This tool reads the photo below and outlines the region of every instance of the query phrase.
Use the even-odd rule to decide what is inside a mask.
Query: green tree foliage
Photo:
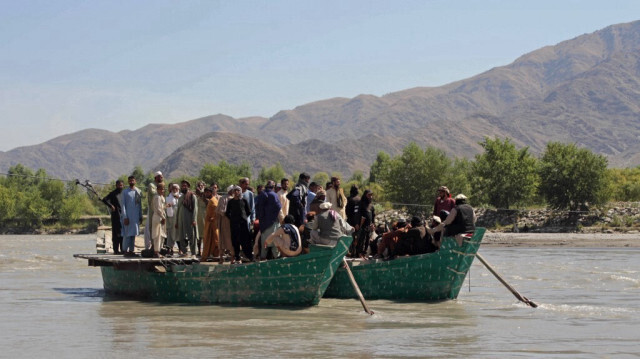
[[[256,186],[259,184],[265,185],[268,180],[273,180],[278,184],[282,179],[287,177],[282,165],[278,161],[274,166],[267,168],[262,168],[259,173],[257,180]]]
[[[390,160],[387,167],[384,161],[384,154],[377,159],[383,158],[376,164],[384,164],[376,168],[376,183],[381,184],[385,191],[384,198],[389,201],[399,204],[420,204],[424,207],[407,207],[408,213],[429,212],[429,206],[435,197],[436,190],[442,183],[450,169],[451,161],[443,151],[430,147],[423,150],[416,144],[412,142],[404,148],[402,154]]]
[[[377,155],[375,160],[370,169],[370,173],[369,182],[374,182],[376,183],[382,181],[386,178],[388,178],[391,164],[391,158],[386,152],[380,151]]]
[[[456,158],[453,163],[451,168],[446,175],[443,184],[447,186],[453,195],[463,193],[472,198],[471,180],[472,176],[472,161],[464,158]],[[435,193],[434,197],[438,195]]]
[[[613,169],[609,169],[609,176],[610,180],[609,193],[611,194],[611,198],[616,201],[640,201],[640,166],[635,168]]]
[[[220,188],[225,188],[232,184],[237,185],[240,179],[244,177],[251,178],[251,168],[249,164],[245,163],[238,165],[230,164],[223,160],[222,160],[216,164],[205,164],[200,172],[199,179],[203,180],[205,183],[209,184],[213,182],[217,182]],[[192,186],[196,185],[193,182]]]
[[[540,192],[550,206],[554,208],[575,210],[581,208],[585,209],[589,205],[597,205],[602,204],[608,200],[606,190],[608,186],[607,177],[607,160],[604,156],[595,154],[590,150],[578,147],[574,144],[565,144],[554,142],[549,142],[546,147],[545,151],[540,161]]]
[[[3,210],[0,210],[0,222],[2,222],[15,218],[17,214],[17,203],[16,199],[15,192],[10,189],[3,184],[0,184],[0,208]]]
[[[479,144],[484,148],[484,153],[475,156],[475,161],[472,165],[472,184],[474,203],[480,202],[487,203],[498,208],[509,208],[514,205],[519,204],[523,205],[529,203],[535,194],[538,181],[536,170],[537,160],[529,152],[528,147],[517,150],[514,144],[508,139],[502,140],[498,138],[492,139],[487,138]]]
[[[316,172],[312,177],[311,182],[316,182],[316,183],[324,188],[326,183],[328,182],[330,178],[328,174],[325,172]],[[297,176],[294,181],[297,182]]]

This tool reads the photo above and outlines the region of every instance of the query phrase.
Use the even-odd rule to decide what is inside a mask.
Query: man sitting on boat
[[[340,214],[332,209],[332,204],[329,202],[324,202],[319,205],[320,211],[316,216],[311,226],[311,239],[314,244],[335,245],[341,236],[351,235],[353,229]]]
[[[434,229],[428,232],[432,234],[444,230],[444,236],[450,237],[451,236],[455,236],[458,245],[461,246],[463,242],[463,237],[468,236],[475,231],[475,224],[477,217],[472,207],[467,202],[467,197],[463,194],[458,194],[455,198],[456,205],[444,221]]]
[[[406,233],[407,229],[407,221],[403,218],[399,218],[392,226],[392,230],[387,232],[383,234],[381,239],[378,244],[377,253],[375,257],[376,259],[381,258],[386,258],[391,259],[396,256],[396,245],[400,239],[400,237]]]
[[[302,249],[301,237],[298,229],[294,223],[294,217],[291,215],[287,215],[284,219],[284,224],[267,237],[264,243],[264,248],[273,245],[276,247],[282,257],[293,257],[298,255],[301,253]]]

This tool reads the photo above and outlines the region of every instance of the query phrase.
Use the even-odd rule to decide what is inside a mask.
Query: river
[[[341,357],[362,358],[395,357],[461,357],[484,358],[506,357],[575,358],[637,357],[640,352],[640,248],[601,249],[581,248],[481,248],[480,253],[520,292],[539,305],[536,310],[520,303],[476,260],[473,265],[458,300],[435,303],[402,303],[380,300],[367,302],[376,315],[366,315],[357,300],[322,299],[318,306],[304,309],[190,305],[171,305],[114,299],[104,296],[99,268],[87,266],[86,260],[74,259],[72,253],[95,253],[95,238],[91,235],[58,236],[54,235],[0,236],[0,356],[7,358],[48,357],[95,358],[272,357]]]

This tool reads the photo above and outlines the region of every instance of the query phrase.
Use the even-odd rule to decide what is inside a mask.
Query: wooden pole
[[[369,309],[353,275],[349,266],[345,258],[343,258],[343,263],[344,267],[346,270],[352,285],[362,305],[365,312],[373,316],[374,312]]]
[[[523,296],[516,290],[508,284],[482,256],[478,253],[476,253],[476,256],[493,275],[520,301],[534,308],[539,306],[532,301],[527,298]]]

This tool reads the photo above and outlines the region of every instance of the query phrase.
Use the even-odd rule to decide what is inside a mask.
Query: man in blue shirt
[[[266,185],[264,190],[256,197],[256,214],[259,224],[261,233],[260,242],[260,259],[266,259],[269,251],[273,254],[273,258],[277,258],[279,254],[277,248],[274,244],[269,245],[266,250],[263,251],[265,240],[279,227],[278,218],[281,208],[281,204],[277,195],[274,191],[275,181],[269,180]]]

